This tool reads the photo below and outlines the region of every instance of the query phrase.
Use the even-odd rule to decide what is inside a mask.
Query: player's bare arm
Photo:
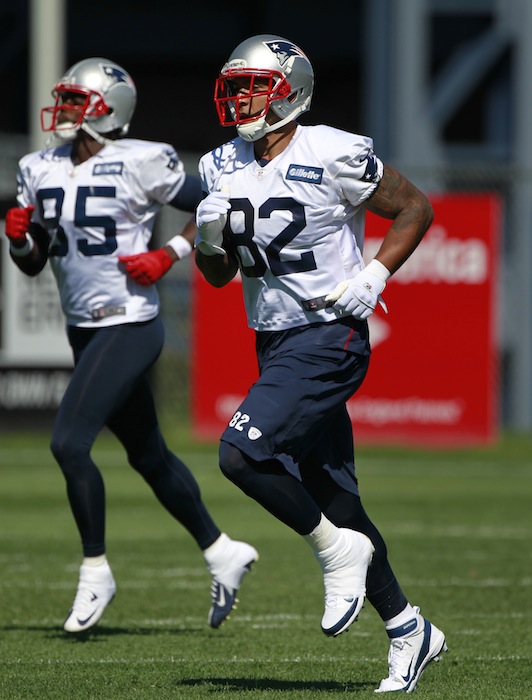
[[[194,245],[195,238],[197,234],[196,224],[195,221],[195,217],[191,215],[191,217],[182,230],[179,235],[183,237],[192,245]]]
[[[381,217],[393,220],[376,257],[392,274],[400,267],[412,253],[420,242],[432,222],[434,214],[432,206],[426,196],[407,179],[392,167],[385,165],[382,178],[376,191],[370,198],[366,206],[369,211]]]
[[[215,189],[204,197],[198,206],[196,213],[197,234],[196,241],[196,260],[198,267],[208,282],[216,287],[221,287],[228,283],[236,275],[238,264],[234,256],[229,254],[225,246],[223,231],[227,221],[227,215],[231,208],[229,192],[228,187],[224,187],[220,190]]]
[[[28,236],[31,240],[30,249],[26,254],[17,254],[17,246],[13,244],[10,248],[10,257],[18,268],[25,274],[29,276],[36,276],[43,270],[48,258],[48,248],[49,240],[46,232],[39,224],[33,223],[29,226]]]
[[[43,263],[43,256],[36,245],[34,246],[30,253],[23,257],[17,257],[11,254],[11,258],[18,268],[24,273],[29,276],[36,276],[43,269],[46,259],[45,257]]]
[[[213,286],[219,288],[224,286],[234,278],[238,269],[238,264],[235,258],[230,255],[206,255],[196,248],[196,263],[199,269],[207,281]]]
[[[190,244],[191,248],[193,248],[197,231],[194,217],[191,217],[182,230],[178,235]],[[167,243],[164,247],[164,249],[168,254],[173,264],[181,258],[173,246]]]
[[[124,267],[126,273],[140,285],[149,286],[158,280],[178,261],[190,254],[194,247],[194,240],[196,233],[196,226],[193,216],[187,223],[179,234],[168,241],[164,247],[132,255],[119,255],[118,260]]]
[[[181,260],[193,251],[196,231],[195,217],[191,217],[180,233],[169,240],[163,248],[156,249],[133,255],[119,255],[117,259],[122,263],[127,274],[140,285],[147,286],[153,284],[163,276],[177,261]]]

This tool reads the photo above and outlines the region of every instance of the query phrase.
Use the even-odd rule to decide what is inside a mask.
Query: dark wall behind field
[[[214,81],[220,68],[234,47],[246,37],[261,33],[274,33],[294,41],[306,52],[315,68],[316,86],[312,113],[303,120],[308,123],[326,122],[347,130],[359,131],[361,88],[360,77],[364,0],[331,2],[273,3],[243,9],[235,3],[207,1],[195,4],[163,0],[149,2],[136,0],[92,1],[67,0],[67,65],[83,58],[100,55],[117,62],[129,71],[136,82],[139,95],[137,111],[130,132],[132,136],[172,142],[179,150],[204,151],[233,136],[233,130],[219,127],[212,99]],[[28,0],[0,0],[0,82],[4,98],[9,94],[9,101],[0,107],[0,131],[26,133],[28,126]]]

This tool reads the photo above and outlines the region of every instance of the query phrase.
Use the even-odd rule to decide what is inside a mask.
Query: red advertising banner
[[[498,266],[498,242],[501,223],[500,199],[493,195],[443,195],[431,198],[435,213],[434,222],[415,253],[390,280],[383,295],[389,310],[388,316],[379,308],[370,319],[372,357],[366,381],[348,405],[357,444],[394,444],[441,447],[486,444],[497,438],[499,393],[496,337]],[[257,375],[253,332],[247,328],[239,278],[220,290],[212,288],[195,268],[193,275],[192,394],[192,427],[196,436],[205,439],[217,439]],[[368,214],[364,258],[369,261],[375,254],[390,222]]]

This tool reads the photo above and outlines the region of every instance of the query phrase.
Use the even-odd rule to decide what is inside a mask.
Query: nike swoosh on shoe
[[[79,620],[81,619],[77,618],[77,621],[80,626],[85,626],[92,618],[96,613],[96,611],[94,611],[89,617],[84,620]]]
[[[219,591],[219,596],[217,601],[217,605],[221,606],[219,607],[223,607],[226,605],[225,590],[223,584],[220,584]]]
[[[411,674],[413,659],[412,659],[410,663],[408,671],[406,675],[407,676],[402,676],[402,679],[407,683],[409,682],[411,678]]]

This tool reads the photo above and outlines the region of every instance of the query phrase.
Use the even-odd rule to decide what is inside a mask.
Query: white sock
[[[225,558],[224,552],[227,546],[231,540],[225,533],[221,533],[217,540],[202,552],[205,559],[208,564],[214,563],[223,554]]]
[[[387,631],[407,625],[412,619],[416,619],[416,626],[407,626],[409,627],[404,629],[407,634],[413,632],[417,629],[417,621],[418,615],[412,606],[408,602],[403,611],[389,620],[385,621],[385,627]]]
[[[331,522],[322,514],[319,524],[307,535],[302,536],[305,539],[315,552],[321,552],[335,544],[339,537],[340,533],[340,529]]]
[[[93,557],[84,557],[82,564],[91,567],[95,567],[103,565],[107,560],[105,554]]]

